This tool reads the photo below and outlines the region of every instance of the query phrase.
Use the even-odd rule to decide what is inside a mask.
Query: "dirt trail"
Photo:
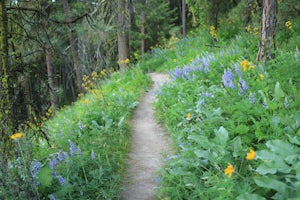
[[[132,146],[128,161],[128,168],[124,183],[124,191],[122,197],[125,200],[151,200],[155,199],[156,195],[155,187],[158,185],[156,180],[157,176],[156,172],[162,165],[163,153],[171,151],[168,145],[169,143],[169,139],[166,135],[163,129],[156,121],[154,117],[154,112],[152,108],[152,104],[155,99],[154,92],[165,82],[170,80],[166,74],[152,73],[150,75],[154,83],[154,87],[149,91],[146,94],[138,106],[134,113],[132,121]]]

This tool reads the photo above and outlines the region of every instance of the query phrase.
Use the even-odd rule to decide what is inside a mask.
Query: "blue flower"
[[[242,79],[240,79],[241,89],[244,91],[248,90],[249,88],[246,82]]]
[[[42,166],[42,163],[38,161],[34,161],[33,163],[32,170],[32,174],[34,178],[38,173],[40,170]]]
[[[232,89],[235,87],[233,82],[234,76],[233,72],[229,69],[227,71],[225,70],[223,75],[222,78],[222,79],[224,86]]]
[[[174,79],[176,79],[182,76],[183,75],[183,71],[179,68],[176,68],[174,73],[172,75]]]
[[[92,149],[91,156],[92,160],[96,159],[96,155],[95,155],[93,150]]]
[[[51,161],[50,159],[49,165],[52,170],[54,170],[57,164],[58,165],[59,164],[59,160],[57,159],[55,155],[53,155]]]
[[[61,176],[59,174],[58,179],[59,182],[63,187],[66,183],[65,179]]]
[[[78,152],[78,148],[76,147],[72,141],[69,141],[70,149],[70,154],[71,156],[75,156],[75,153]]]
[[[240,66],[239,65],[235,65],[235,70],[239,77],[242,77],[242,72],[241,74]]]
[[[50,200],[56,200],[55,196],[54,196],[52,193],[49,197]]]

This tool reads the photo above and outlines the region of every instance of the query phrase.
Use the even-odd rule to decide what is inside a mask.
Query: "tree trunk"
[[[9,135],[10,135],[14,125],[13,124],[11,108],[12,108],[11,96],[10,87],[11,87],[9,77],[9,58],[8,35],[8,19],[6,7],[6,0],[2,0],[0,4],[0,132],[1,136],[0,147],[0,157],[1,167],[0,171],[3,176],[0,184],[2,186],[6,184],[7,155],[7,153],[9,150]]]
[[[118,27],[118,61],[120,69],[120,70],[122,73],[125,69],[127,65],[125,61],[128,57],[129,54],[128,49],[129,45],[128,38],[128,22],[127,18],[129,18],[126,16],[128,12],[127,11],[127,7],[129,6],[126,6],[127,0],[119,0],[118,7],[118,23],[117,21]]]
[[[144,0],[142,3],[143,7],[142,5],[141,14],[141,53],[143,54],[145,53],[146,45],[145,40],[146,30],[145,25],[146,27],[146,12],[145,14],[146,10],[145,12],[146,1]]]
[[[68,0],[62,0],[63,8],[67,18],[67,22],[69,31],[68,35],[69,35],[70,46],[73,59],[73,66],[76,77],[76,80],[79,93],[83,93],[84,91],[83,87],[82,86],[82,79],[81,74],[79,68],[79,62],[76,45],[76,41],[74,32],[72,28],[70,16],[70,6]]]
[[[182,0],[182,33],[184,38],[186,38],[186,4],[185,0]]]
[[[50,96],[51,102],[52,111],[54,112],[57,110],[58,106],[58,98],[56,90],[55,77],[53,65],[53,61],[52,58],[53,56],[51,48],[47,46],[45,51],[46,61],[47,69],[48,83]]]
[[[261,31],[260,36],[259,47],[257,57],[257,61],[261,61],[265,62],[274,58],[274,53],[272,52],[276,49],[275,38],[276,31],[275,30],[276,26],[277,0],[264,0],[263,3],[263,11],[261,25]]]

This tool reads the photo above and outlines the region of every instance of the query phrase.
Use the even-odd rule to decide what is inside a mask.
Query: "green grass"
[[[299,122],[300,118],[299,105],[299,88],[300,74],[299,51],[295,49],[277,49],[276,58],[265,65],[255,61],[257,51],[258,35],[245,33],[227,41],[221,41],[216,44],[222,48],[202,48],[204,44],[210,43],[208,37],[202,42],[203,38],[192,37],[180,42],[176,46],[176,53],[171,54],[168,50],[159,53],[170,57],[158,70],[163,71],[168,71],[173,79],[173,83],[164,86],[158,96],[158,101],[155,106],[158,113],[158,119],[165,123],[177,146],[178,151],[175,156],[170,156],[165,168],[161,172],[161,181],[159,191],[159,198],[172,199],[277,199],[297,198],[300,196],[298,170],[300,159],[296,156],[299,151]],[[225,86],[222,80],[225,72],[231,70],[234,76],[232,80],[233,89]],[[233,165],[234,171],[230,179],[224,172],[229,163]],[[247,160],[246,156],[250,149],[254,149],[256,153],[255,160]],[[255,68],[244,71],[241,62],[245,61]],[[182,55],[177,52],[190,52]],[[297,43],[297,38],[290,39]],[[172,59],[178,61],[172,63]]]
[[[60,111],[50,120],[46,122],[45,126],[50,137],[51,149],[44,140],[35,150],[35,158],[42,161],[43,166],[39,174],[38,179],[40,183],[39,191],[42,198],[46,198],[52,195],[59,199],[118,199],[122,190],[121,183],[125,165],[124,160],[128,152],[130,145],[130,128],[128,124],[132,111],[136,106],[140,97],[148,87],[150,82],[148,77],[137,68],[125,71],[123,74],[117,73],[91,90],[72,105],[64,108]],[[74,156],[71,155],[70,142],[75,145],[75,151]],[[67,184],[61,185],[58,176],[62,176]],[[58,162],[53,169],[50,164]],[[64,152],[69,155],[67,158],[63,156]],[[53,177],[53,171],[56,171],[57,175]],[[60,155],[62,160],[58,160]]]

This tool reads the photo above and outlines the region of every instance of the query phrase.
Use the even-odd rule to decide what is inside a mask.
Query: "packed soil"
[[[158,182],[158,176],[157,171],[163,166],[163,154],[170,154],[170,140],[164,129],[155,119],[152,105],[155,100],[155,94],[159,89],[162,84],[169,81],[168,74],[150,73],[153,83],[153,87],[147,92],[134,112],[132,121],[131,122],[131,130],[132,134],[131,149],[127,163],[128,167],[124,183],[124,191],[122,197],[125,200],[151,200],[156,199],[156,190]]]

